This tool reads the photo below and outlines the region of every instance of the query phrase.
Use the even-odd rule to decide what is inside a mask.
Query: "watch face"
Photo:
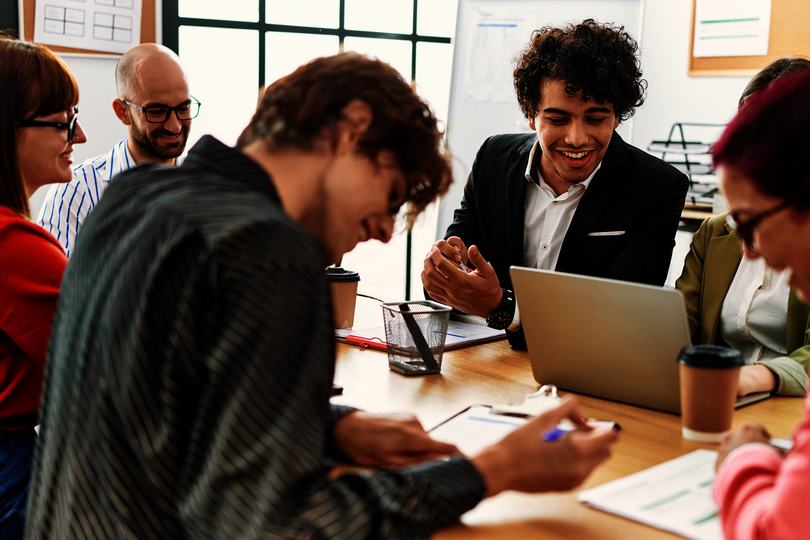
[[[505,311],[496,311],[489,314],[487,318],[487,325],[492,328],[497,329],[506,329],[511,323],[513,317],[512,313]]]

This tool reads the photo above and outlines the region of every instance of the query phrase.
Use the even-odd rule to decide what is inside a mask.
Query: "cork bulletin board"
[[[156,9],[155,0],[142,0],[141,26],[140,43],[151,42],[156,42]],[[21,0],[21,18],[22,24],[21,35],[25,41],[34,41],[34,30],[36,6],[36,1],[43,2],[47,0]],[[54,45],[45,45],[55,52],[87,54],[97,54],[113,56],[120,56],[116,53],[93,50],[72,48]]]
[[[690,55],[688,72],[689,76],[751,76],[776,59],[786,56],[800,56],[810,58],[810,11],[807,0],[772,0],[769,46],[767,56],[741,56],[696,58],[693,53],[695,26],[696,0],[692,0],[692,19],[690,43]]]

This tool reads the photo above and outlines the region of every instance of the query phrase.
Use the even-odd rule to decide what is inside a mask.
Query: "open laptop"
[[[680,415],[679,376],[677,358],[679,351],[690,344],[689,326],[682,294],[676,290],[634,283],[513,266],[510,270],[535,379],[539,384],[553,384],[561,389]],[[769,397],[767,392],[738,399],[738,406]]]

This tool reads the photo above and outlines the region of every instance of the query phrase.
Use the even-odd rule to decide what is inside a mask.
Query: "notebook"
[[[554,384],[560,389],[680,415],[679,379],[677,357],[680,350],[690,344],[689,326],[682,294],[676,290],[634,283],[513,266],[510,270],[520,312],[521,324],[525,334],[534,377],[539,384]],[[768,392],[740,398],[738,406],[769,397]]]

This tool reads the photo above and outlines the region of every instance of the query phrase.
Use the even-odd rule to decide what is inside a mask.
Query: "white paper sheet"
[[[771,9],[771,0],[696,0],[693,57],[759,56],[768,54]]]
[[[465,96],[467,100],[486,102],[512,102],[515,98],[512,83],[513,59],[528,42],[536,23],[537,14],[536,10],[517,7],[506,7],[496,4],[486,4],[476,8],[471,21],[473,27],[471,32],[472,42],[469,48],[465,77]]]
[[[490,414],[491,407],[479,405],[473,405],[461,413],[453,417],[430,431],[431,438],[456,445],[463,454],[469,457],[496,443],[513,430],[525,424],[528,420],[515,417]]]
[[[106,52],[123,53],[140,43],[142,4],[142,0],[38,0],[36,4],[34,32],[34,41],[38,43]]]
[[[704,450],[698,450],[651,468],[578,494],[578,500],[596,508],[695,540],[724,540],[716,506],[711,496],[711,489],[715,475],[714,466],[718,452]]]

